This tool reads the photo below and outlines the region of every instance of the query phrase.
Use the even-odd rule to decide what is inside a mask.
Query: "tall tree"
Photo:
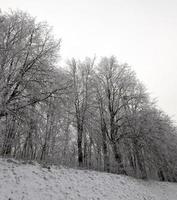
[[[78,61],[78,63],[75,59],[71,59],[73,60],[69,63],[70,69],[70,71],[73,83],[73,100],[75,112],[75,116],[77,129],[77,135],[78,155],[78,162],[79,166],[83,166],[83,136],[84,128],[87,119],[86,118],[87,113],[89,109],[91,96],[91,78],[94,61],[95,60],[87,59],[83,62]]]
[[[35,104],[39,103],[45,100],[58,90],[56,88],[51,90],[50,85],[51,80],[53,72],[55,62],[57,57],[60,41],[55,40],[52,35],[50,27],[45,23],[36,23],[34,18],[31,17],[27,14],[20,11],[13,12],[5,14],[0,15],[0,87],[0,118],[5,117],[11,115],[16,118],[20,118],[20,114],[24,109],[28,107],[30,109],[35,106]],[[6,134],[7,136],[6,140],[10,140],[14,137],[14,133],[11,132],[10,134]],[[10,151],[3,150],[3,152],[8,152]],[[11,135],[11,138],[8,137]]]
[[[99,64],[97,71],[97,78],[99,87],[98,90],[98,96],[100,114],[101,130],[105,139],[105,132],[111,144],[114,153],[115,159],[118,165],[118,173],[126,173],[123,164],[123,160],[119,144],[121,139],[127,135],[124,131],[123,127],[125,123],[126,115],[126,108],[130,103],[133,99],[142,98],[139,94],[136,93],[134,88],[136,87],[138,83],[135,76],[134,72],[130,68],[130,67],[126,65],[119,65],[116,60],[114,56],[110,58],[103,58]],[[105,155],[106,157],[106,152]]]

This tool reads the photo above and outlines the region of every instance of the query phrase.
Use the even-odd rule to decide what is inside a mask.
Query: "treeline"
[[[141,178],[150,178],[167,181],[177,181],[177,159],[176,155],[177,149],[177,129],[169,117],[163,112],[157,108],[154,102],[152,102],[146,90],[142,84],[137,78],[131,67],[126,64],[120,64],[115,57],[103,57],[99,62],[95,59],[87,58],[83,61],[73,59],[69,61],[62,67],[57,66],[60,46],[60,40],[56,40],[52,34],[51,29],[46,23],[37,23],[35,19],[24,12],[18,11],[12,11],[8,13],[0,13],[0,150],[1,156],[11,156],[18,159],[34,160],[57,164],[62,164],[73,167],[76,166],[116,173],[125,174]]]

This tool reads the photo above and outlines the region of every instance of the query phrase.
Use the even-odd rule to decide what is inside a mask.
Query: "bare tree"
[[[124,132],[123,127],[125,123],[126,115],[126,108],[130,103],[133,99],[142,98],[141,96],[136,94],[134,89],[138,84],[133,71],[126,65],[119,65],[114,57],[109,58],[103,58],[99,64],[99,66],[97,69],[98,90],[97,90],[100,114],[100,118],[102,133],[104,137],[102,138],[108,137],[109,141],[110,141],[115,158],[118,164],[118,171],[121,173],[126,173],[123,164],[122,156],[119,144],[122,138],[128,133]],[[106,152],[105,155],[106,157]]]
[[[60,41],[56,41],[51,34],[51,30],[46,23],[36,23],[34,18],[31,17],[27,14],[19,11],[15,12],[0,15],[0,24],[1,28],[0,33],[0,97],[0,117],[5,117],[11,115],[16,118],[20,118],[20,113],[27,107],[35,106],[35,104],[45,100],[58,90],[56,88],[51,90],[49,82],[51,82],[51,76],[53,72],[54,66],[57,56],[57,52],[59,48]],[[9,139],[10,140],[15,136],[9,137],[9,134],[5,140]]]
[[[93,60],[87,59],[82,63],[79,60],[78,62],[74,59],[69,63],[70,67],[71,75],[73,82],[73,101],[74,105],[77,130],[77,135],[78,155],[78,160],[79,166],[83,166],[83,145],[82,147],[83,137],[84,127],[87,119],[86,118],[87,110],[88,112],[91,96],[91,86],[90,88],[91,82],[91,78],[92,70],[94,62]]]

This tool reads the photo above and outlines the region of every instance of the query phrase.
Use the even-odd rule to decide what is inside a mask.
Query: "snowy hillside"
[[[43,168],[37,164],[36,165],[24,164],[11,160],[0,159],[0,200],[177,200],[177,184],[173,183],[162,182],[148,181],[137,180],[129,177],[111,174],[85,170],[79,170],[69,169],[63,168],[51,167],[51,169]]]

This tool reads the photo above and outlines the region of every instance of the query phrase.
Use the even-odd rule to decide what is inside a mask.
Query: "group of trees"
[[[177,130],[174,124],[166,114],[157,108],[155,104],[151,101],[147,92],[142,84],[137,78],[131,67],[126,64],[119,64],[115,57],[104,57],[98,62],[94,59],[87,58],[83,61],[73,59],[67,62],[65,67],[61,67],[57,66],[60,41],[55,39],[52,34],[51,29],[46,23],[38,23],[29,15],[20,11],[7,13],[0,13],[0,150],[1,156],[12,156],[18,159],[30,159],[45,162],[83,167],[104,171],[125,174],[141,178],[152,178],[162,180],[177,181],[177,160],[176,156],[177,146]]]

